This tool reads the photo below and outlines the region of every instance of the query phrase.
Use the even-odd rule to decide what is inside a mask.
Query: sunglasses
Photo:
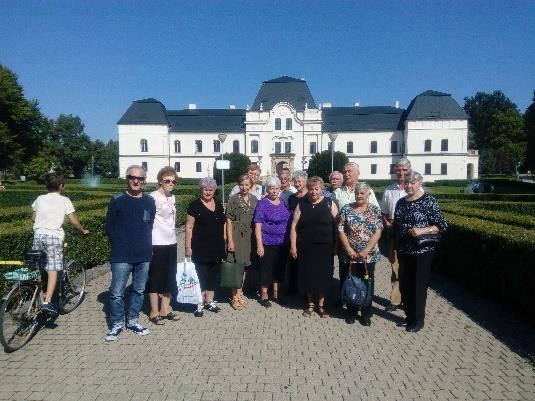
[[[164,179],[163,178],[162,183],[167,184],[174,184],[172,185],[176,184],[176,180],[168,179]]]
[[[139,182],[145,181],[146,177],[135,176],[131,175],[127,175],[127,179],[130,180],[136,180],[141,181]]]

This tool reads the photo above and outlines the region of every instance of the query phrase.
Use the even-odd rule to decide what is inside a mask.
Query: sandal
[[[162,320],[165,318],[163,318],[159,315],[154,315],[156,316],[149,317],[149,321],[155,325],[163,325],[166,323]]]
[[[317,311],[317,312],[321,319],[322,318],[327,318],[329,317],[326,312],[323,306],[318,306]]]
[[[247,305],[247,300],[242,296],[244,295],[241,295],[237,297],[237,300],[240,305],[245,308]]]
[[[163,319],[171,321],[176,321],[180,320],[180,316],[172,312],[169,312],[167,315],[163,316],[161,316],[161,319]]]
[[[312,313],[314,310],[314,304],[310,303],[307,308],[303,312],[303,316],[309,318],[307,317],[311,317]]]
[[[240,303],[238,298],[233,298],[231,301],[231,307],[235,310],[241,310],[243,309],[243,305]]]

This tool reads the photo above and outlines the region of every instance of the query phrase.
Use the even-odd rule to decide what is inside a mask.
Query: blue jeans
[[[110,323],[112,327],[119,326],[123,327],[125,320],[124,294],[130,274],[132,274],[132,282],[130,292],[129,306],[127,318],[127,325],[129,326],[137,323],[140,311],[142,307],[144,299],[144,294],[149,268],[150,262],[143,262],[139,263],[111,263],[112,279],[109,290]]]

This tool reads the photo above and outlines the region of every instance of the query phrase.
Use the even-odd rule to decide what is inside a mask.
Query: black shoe
[[[356,321],[356,317],[354,315],[350,315],[345,318],[345,322],[348,324],[354,324]]]
[[[389,304],[385,309],[385,311],[390,312],[392,312],[400,308],[400,305]]]
[[[266,308],[270,308],[271,306],[271,301],[270,303],[269,299],[264,299],[260,301],[261,306],[265,307]]]
[[[361,325],[366,326],[371,326],[371,318],[369,317],[361,317],[360,321]]]
[[[197,310],[192,314],[196,317],[203,317],[203,310]]]
[[[46,313],[50,315],[57,315],[58,313],[58,311],[54,304],[47,302],[43,302],[43,303],[41,306],[41,310]]]
[[[408,324],[406,330],[408,332],[417,332],[421,330],[424,326],[424,322],[413,322],[415,323]]]
[[[285,301],[279,297],[275,298],[272,298],[271,301],[281,306],[285,305]]]
[[[209,303],[204,305],[204,309],[205,309],[214,313],[218,313],[222,310],[216,305],[217,304],[213,301]]]

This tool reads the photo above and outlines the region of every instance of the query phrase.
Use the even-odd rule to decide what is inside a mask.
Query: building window
[[[398,146],[397,141],[391,141],[391,147],[390,152],[393,153],[397,153],[398,151]]]
[[[174,164],[175,170],[176,172],[180,172],[180,162],[175,162]]]
[[[377,164],[371,164],[371,174],[377,174]]]
[[[431,152],[431,140],[429,139],[427,140],[425,140],[424,145],[424,151],[427,152]]]
[[[280,131],[281,129],[281,120],[280,118],[276,118],[275,121],[275,129],[276,131]]]
[[[239,153],[240,150],[238,149],[240,148],[239,144],[239,140],[234,140],[233,143],[233,152],[235,153]]]
[[[377,141],[371,141],[371,146],[370,153],[377,153]]]
[[[174,143],[174,152],[177,153],[181,153],[181,144],[179,140],[175,140]]]
[[[148,143],[146,139],[141,139],[140,142],[141,152],[148,152]]]
[[[315,142],[310,142],[309,147],[309,153],[312,155],[317,153],[317,143]]]
[[[390,164],[390,167],[389,174],[395,174],[395,170],[396,164]]]
[[[285,142],[285,153],[291,153],[291,142]]]
[[[425,173],[423,173],[428,175],[431,174],[431,164],[429,163],[425,163]]]
[[[258,153],[258,141],[256,140],[252,140],[251,143],[251,153]]]
[[[221,151],[221,142],[218,140],[214,140],[213,143],[213,152],[216,153],[220,153]]]
[[[275,142],[275,153],[281,153],[281,142]]]
[[[353,143],[354,142],[350,141],[348,142],[347,143],[347,152],[345,153],[349,153],[352,154],[353,152]]]
[[[441,175],[447,175],[447,163],[441,163]]]
[[[441,151],[443,152],[447,152],[448,150],[448,139],[442,139],[441,142]]]
[[[286,118],[286,130],[292,130],[292,119],[290,118]]]
[[[202,140],[196,140],[195,143],[195,152],[198,153],[202,153]]]
[[[148,170],[148,163],[146,162],[142,162],[141,164],[145,171],[146,173]]]
[[[202,163],[200,162],[196,162],[196,172],[201,172],[202,170]]]

